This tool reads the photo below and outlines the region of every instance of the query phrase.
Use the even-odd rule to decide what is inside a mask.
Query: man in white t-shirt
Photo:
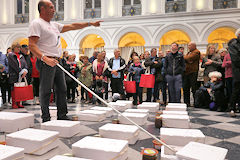
[[[100,21],[84,23],[76,23],[64,25],[56,22],[50,22],[54,15],[55,10],[54,6],[50,0],[40,0],[38,4],[38,10],[40,14],[40,18],[33,20],[30,25],[28,34],[29,40],[29,48],[32,53],[38,57],[37,67],[40,72],[40,102],[42,113],[42,118],[43,122],[50,121],[51,117],[49,111],[49,101],[52,89],[54,88],[56,97],[57,113],[57,120],[70,120],[66,115],[68,111],[67,112],[66,91],[66,86],[64,72],[55,65],[62,62],[59,61],[62,53],[61,50],[61,45],[60,34],[71,30],[75,30],[84,28],[89,26],[93,26],[97,27],[100,26]]]

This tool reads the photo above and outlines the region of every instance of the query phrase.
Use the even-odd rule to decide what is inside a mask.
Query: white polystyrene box
[[[184,103],[168,103],[168,105],[173,105],[171,106],[175,105],[179,106],[183,106],[187,107],[188,106]]]
[[[160,116],[162,119],[162,127],[177,128],[190,128],[190,120],[188,115],[171,115],[163,114],[165,115],[160,115]]]
[[[134,107],[133,106],[133,101],[121,100],[117,100],[116,103],[122,103],[127,105],[127,109]]]
[[[96,160],[126,160],[128,156],[128,141],[124,140],[120,140],[105,138],[93,137],[87,136],[72,145],[72,151],[74,156],[79,157],[91,159]]]
[[[34,125],[34,114],[26,113],[22,113],[4,112],[0,112],[0,131],[3,132],[11,133],[12,132],[16,132],[16,131],[31,127],[35,126]],[[16,123],[17,121],[17,125]]]
[[[142,113],[149,114],[149,109],[128,109],[126,110],[125,111],[125,112],[132,113]]]
[[[160,135],[161,139],[165,141],[166,144],[179,146],[183,146],[187,144],[192,141],[194,142],[205,143],[205,136],[200,130],[196,129],[188,129],[170,128],[161,128],[160,131]]]
[[[113,109],[109,107],[99,107],[95,106],[97,107],[93,107],[89,109],[93,110],[106,111],[106,116],[108,117],[112,117],[114,113]]]
[[[0,159],[3,160],[24,160],[24,148],[14,147],[12,146],[0,145]]]
[[[151,112],[155,112],[159,110],[159,105],[153,104],[141,104],[136,107],[139,109],[148,109],[150,113]]]
[[[228,150],[227,149],[214,146],[204,144],[195,142],[191,142],[185,146],[180,150],[176,153],[177,157],[182,160],[184,159],[185,160],[225,160],[225,158],[227,154]]]
[[[169,104],[166,106],[166,110],[169,111],[186,111],[187,109],[187,108],[186,104],[179,104],[171,105],[173,104]]]
[[[41,129],[55,131],[59,132],[59,137],[61,137],[68,138],[73,136],[79,133],[80,131],[80,123],[79,121],[75,121],[59,120],[51,120],[53,121],[49,121],[41,124]]]
[[[168,114],[171,115],[169,114],[174,115],[188,115],[188,112],[186,111],[169,111],[165,110],[164,109],[163,114]]]
[[[91,159],[80,158],[74,157],[70,157],[58,155],[55,156],[49,160],[89,160]]]
[[[79,111],[78,114],[78,118],[79,120],[88,121],[102,121],[106,119],[106,113],[107,113],[106,111],[90,110],[86,110],[82,111]]]
[[[122,117],[119,113],[118,118],[120,123],[125,124],[133,124],[127,120],[127,119],[123,117],[124,116],[128,118],[139,125],[143,125],[147,122],[148,114],[138,113],[127,113],[126,112],[122,113],[123,116]]]
[[[56,148],[59,144],[58,135],[59,137],[59,132],[53,131],[42,130],[29,128],[20,131],[9,134],[6,137],[6,143],[11,146],[19,147],[24,148],[24,153],[26,153],[36,155],[42,155],[47,152],[54,148]]]
[[[175,155],[170,155],[165,153],[166,148],[165,150],[166,147],[165,146],[161,146],[161,160],[179,160],[179,158]]]
[[[106,138],[118,139],[123,140],[127,140],[129,144],[135,144],[138,139],[138,138],[140,131],[137,126],[131,125],[115,124],[111,124],[109,123],[99,128],[99,133],[101,137]]]
[[[159,103],[157,102],[144,102],[141,104],[146,104],[150,105],[148,104],[153,105],[158,105],[159,107]]]
[[[110,102],[109,105],[110,105],[116,109],[116,110],[121,111],[125,111],[128,107],[128,105],[124,103]]]

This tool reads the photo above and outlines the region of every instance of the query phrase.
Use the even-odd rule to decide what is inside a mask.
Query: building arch
[[[193,41],[197,42],[198,41],[197,34],[191,27],[183,24],[173,24],[169,25],[166,25],[160,28],[153,37],[154,41],[154,45],[157,46],[159,45],[159,42],[163,35],[168,32],[173,30],[177,30],[182,31],[188,34],[188,35],[192,42]]]
[[[25,33],[16,33],[18,34],[14,34],[10,36],[9,37],[6,42],[7,46],[6,45],[7,48],[10,47],[15,40],[23,38],[27,38],[27,34]]]
[[[201,39],[202,41],[206,41],[207,42],[209,35],[215,30],[222,27],[228,27],[237,29],[240,28],[240,24],[238,22],[230,21],[219,21],[221,22],[216,22],[212,24],[207,28],[203,31],[203,34]]]
[[[152,41],[151,36],[150,38],[150,33],[148,33],[148,31],[142,27],[138,27],[134,26],[135,27],[124,26],[126,27],[123,27],[114,34],[112,39],[113,43],[113,47],[116,47],[117,49],[118,45],[118,44],[121,38],[125,35],[130,32],[134,32],[142,36],[144,39],[146,43],[145,46],[150,46],[150,45]]]

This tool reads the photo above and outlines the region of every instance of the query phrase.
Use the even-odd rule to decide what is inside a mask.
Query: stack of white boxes
[[[125,113],[140,113],[147,114],[149,117],[149,110],[147,109],[129,109],[125,110]]]
[[[127,140],[129,144],[135,144],[138,139],[138,138],[140,131],[137,126],[131,125],[115,124],[111,124],[109,123],[99,128],[99,133],[101,137],[106,138],[118,139],[123,140]]]
[[[113,109],[109,107],[99,107],[95,106],[95,107],[90,108],[90,110],[97,110],[102,111],[106,111],[106,117],[112,117],[114,113]]]
[[[125,104],[126,105],[126,109],[128,109],[133,107],[133,102],[132,101],[122,100],[117,100],[116,103],[121,104]]]
[[[134,122],[139,125],[143,125],[146,124],[148,116],[148,114],[144,113],[128,113],[126,112],[122,113],[123,116],[121,116],[119,113],[118,118],[120,123],[123,124],[133,124],[127,120],[125,117],[127,117],[128,118]],[[123,115],[124,116],[125,116],[124,118]]]
[[[79,120],[88,121],[95,121],[99,122],[105,120],[106,118],[107,111],[106,113],[106,111],[92,110],[83,110],[85,111],[80,111],[77,113],[78,117]]]
[[[148,109],[150,113],[151,112],[157,112],[159,109],[159,103],[149,102],[144,102],[136,107],[139,109]]]
[[[25,113],[21,113],[5,112],[0,112],[0,130],[1,132],[5,132],[9,133],[18,131],[26,128],[33,127],[34,125],[34,114]]]
[[[68,138],[69,138],[79,133],[80,131],[80,123],[79,121],[75,121],[59,120],[51,120],[53,121],[49,121],[41,124],[41,129],[53,131],[55,131],[59,132],[59,137]]]
[[[6,139],[6,143],[11,146],[19,147],[24,148],[24,153],[38,156],[41,155],[42,155],[55,148],[58,147],[59,143],[59,138],[58,140],[59,133],[54,131],[49,131],[45,130],[33,129],[29,128],[27,129],[26,129],[9,134],[7,134]]]
[[[126,111],[124,110],[128,109],[128,104],[123,103],[111,102],[108,104],[110,105],[114,108],[119,111]]]
[[[72,145],[72,150],[73,156],[77,157],[90,159],[95,160],[121,160],[126,160],[128,157],[128,141],[124,140],[120,140],[105,138],[93,137],[87,136]]]
[[[0,159],[3,160],[24,160],[24,148],[15,147],[3,145],[0,145]]]

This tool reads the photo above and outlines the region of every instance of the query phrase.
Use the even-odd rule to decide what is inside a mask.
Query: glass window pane
[[[56,0],[51,0],[51,1],[53,4],[56,10]]]
[[[141,0],[134,0],[134,4],[141,4]]]
[[[92,8],[92,0],[86,0],[85,4],[86,2],[86,8]]]
[[[24,1],[25,13],[29,13],[29,0],[26,0]]]
[[[22,0],[17,0],[17,14],[22,14]]]
[[[124,5],[131,5],[131,0],[124,0]]]
[[[95,8],[101,8],[101,0],[95,0]]]
[[[58,0],[58,4],[59,10],[60,12],[64,12],[64,0]]]

